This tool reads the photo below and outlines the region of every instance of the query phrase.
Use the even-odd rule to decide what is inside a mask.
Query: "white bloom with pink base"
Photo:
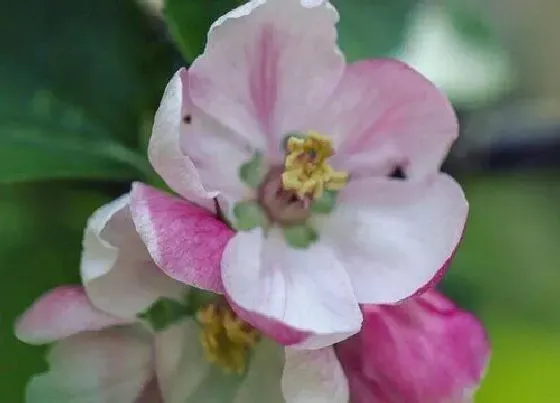
[[[186,284],[226,295],[242,316],[261,315],[273,323],[284,324],[306,336],[291,344],[318,349],[358,332],[363,319],[359,304],[392,304],[411,296],[431,281],[452,255],[462,235],[468,207],[460,187],[449,177],[438,170],[459,129],[449,101],[425,78],[399,61],[375,60],[346,64],[336,44],[337,11],[327,2],[290,0],[253,0],[219,19],[211,28],[205,52],[188,69],[177,72],[167,87],[156,117],[149,149],[150,161],[158,173],[183,200],[158,193],[138,184],[130,195],[133,220],[153,259],[168,275]],[[215,214],[220,215],[239,231],[235,232],[212,219]],[[403,171],[405,178],[394,178],[394,171]]]
[[[47,356],[49,370],[32,378],[27,386],[25,402],[31,403],[261,403],[264,395],[269,403],[305,403],[315,401],[345,403],[348,399],[348,385],[333,351],[313,353],[304,359],[305,365],[290,367],[291,356],[285,354],[284,347],[264,337],[251,344],[241,357],[242,374],[226,373],[228,361],[212,363],[200,339],[206,330],[204,321],[186,316],[160,331],[154,331],[138,316],[162,297],[184,301],[188,288],[163,274],[150,258],[131,221],[127,195],[99,209],[90,219],[85,233],[81,267],[84,286],[60,286],[40,297],[16,323],[16,337],[30,344],[55,343]],[[227,351],[227,345],[220,345],[219,350]],[[221,305],[226,315],[229,308]],[[231,344],[232,351],[240,345]]]
[[[208,324],[204,318],[184,318],[156,333],[138,319],[138,315],[160,297],[181,299],[188,290],[162,273],[152,262],[131,224],[126,196],[98,210],[90,220],[85,235],[82,262],[82,277],[85,286],[61,286],[45,294],[29,308],[16,325],[16,335],[23,341],[33,344],[56,342],[48,354],[49,371],[34,377],[28,385],[25,401],[29,403],[76,403],[85,402],[108,403],[260,403],[265,396],[270,403],[401,403],[469,403],[484,373],[490,355],[485,333],[475,317],[458,309],[446,298],[432,290],[395,305],[362,305],[364,320],[362,330],[352,337],[331,347],[308,351],[284,347],[263,336],[248,344],[241,375],[225,371],[232,362],[209,360],[208,351],[200,341],[201,330]],[[232,339],[223,338],[218,350],[225,351]],[[232,314],[227,305],[219,305],[226,315]],[[261,322],[267,331],[272,328],[263,317]],[[228,347],[236,349],[235,342]]]

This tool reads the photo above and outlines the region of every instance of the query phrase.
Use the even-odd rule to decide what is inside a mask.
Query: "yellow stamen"
[[[241,374],[245,372],[249,353],[251,349],[258,341],[260,336],[256,330],[235,316],[235,315],[229,308],[224,305],[211,304],[198,310],[197,318],[202,326],[202,331],[200,336],[200,340],[204,350],[205,355],[208,361],[221,367],[228,373],[234,372]]]
[[[333,190],[340,190],[347,182],[349,173],[336,171],[325,161],[334,154],[331,140],[327,137],[321,135],[313,131],[309,131],[304,139],[294,136],[290,137],[287,142],[287,153],[284,164],[284,172],[282,176],[283,187],[287,190],[293,190],[302,198],[311,194],[313,198],[319,198],[322,196],[324,189]]]

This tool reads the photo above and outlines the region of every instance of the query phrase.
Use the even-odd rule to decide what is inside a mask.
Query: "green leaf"
[[[14,335],[14,322],[39,296],[48,290],[64,284],[80,284],[78,263],[80,259],[81,241],[85,222],[94,209],[109,201],[110,197],[104,196],[91,184],[81,188],[75,184],[71,187],[58,183],[33,183],[35,184],[0,185],[0,210],[2,214],[0,230],[0,303],[2,307],[0,322],[0,354],[2,358],[0,368],[10,373],[10,377],[0,377],[0,390],[2,390],[2,401],[11,402],[24,402],[25,385],[32,375],[47,370],[43,356],[44,347],[31,346],[18,341]]]
[[[242,181],[253,188],[257,188],[261,181],[263,177],[262,155],[256,151],[252,158],[246,163],[242,165],[239,169],[239,176]]]
[[[225,14],[244,2],[241,0],[218,0],[206,1],[184,0],[165,0],[164,15],[168,28],[172,36],[186,61],[191,63],[203,50],[206,42],[207,34],[212,23],[222,15]]]
[[[447,0],[443,3],[453,24],[453,28],[464,38],[469,41],[474,45],[484,48],[498,48],[500,45],[496,35],[492,29],[492,25],[488,18],[489,16],[485,9],[476,5],[459,0]]]
[[[0,15],[2,59],[0,66],[0,178],[3,183],[62,178],[88,178],[117,180],[143,178],[151,171],[143,153],[136,151],[138,136],[146,115],[152,115],[166,81],[171,73],[171,47],[155,46],[155,33],[135,1],[97,2],[82,0],[59,0],[51,3],[38,0],[24,0],[7,4]]]
[[[176,300],[163,297],[158,300],[144,312],[138,315],[141,318],[149,322],[155,331],[161,331],[185,317],[189,316],[191,313],[187,306]]]
[[[236,230],[245,231],[251,230],[260,226],[263,227],[268,224],[268,220],[265,213],[262,209],[257,202],[251,202],[241,202],[236,204],[233,211],[236,218],[235,226]]]
[[[334,209],[336,205],[336,201],[337,199],[338,193],[334,191],[325,190],[321,198],[314,201],[311,207],[311,210],[316,213],[320,213],[325,214],[331,213]]]
[[[294,248],[299,249],[305,249],[318,240],[318,233],[314,229],[310,227],[305,224],[297,224],[299,225],[294,225],[283,228],[284,236],[287,243]]]
[[[418,2],[414,0],[394,0],[390,1],[354,0],[333,0],[332,2],[340,13],[340,22],[338,23],[339,43],[346,57],[350,61],[367,58],[389,56],[401,46],[405,38],[407,24],[409,16]]]

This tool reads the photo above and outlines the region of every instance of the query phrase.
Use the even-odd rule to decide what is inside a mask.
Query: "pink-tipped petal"
[[[233,235],[233,231],[208,211],[190,202],[172,196],[140,183],[134,183],[131,195],[131,203],[130,207],[134,223],[151,256],[158,266],[170,277],[186,284],[218,293],[222,293],[222,287],[220,275],[220,262],[223,250]]]
[[[133,319],[161,297],[180,298],[185,287],[167,276],[155,265],[133,224],[129,207],[129,195],[127,194],[101,208],[92,215],[88,222],[84,236],[81,263],[82,282],[93,305],[102,310],[116,316]]]
[[[245,310],[261,315],[303,332],[313,333],[313,345],[308,348],[319,348],[331,343],[333,334],[346,334],[342,338],[359,331],[362,318],[347,275],[331,248],[319,242],[304,250],[289,248],[280,234],[275,231],[270,231],[265,239],[260,228],[249,232],[238,232],[227,246],[222,258],[222,277],[225,289],[230,299]]]
[[[457,120],[451,105],[445,96],[428,80],[408,66],[396,60],[370,60],[349,64],[342,79],[327,105],[316,117],[316,129],[333,136],[337,154],[333,160],[334,164],[355,174],[365,176],[378,174],[382,167],[387,175],[396,165],[401,166],[409,177],[419,177],[437,172],[450,146],[458,134]]]
[[[446,264],[460,241],[468,211],[468,206],[460,186],[449,176],[442,174],[419,181],[407,180],[365,179],[352,181],[341,194],[340,203],[321,229],[325,239],[336,250],[337,256],[343,264],[351,280],[357,298],[360,303],[388,304],[397,302],[414,294],[428,284]]]
[[[194,202],[211,207],[211,199],[215,194],[207,191],[203,185],[196,167],[191,159],[182,153],[181,146],[182,137],[188,129],[187,121],[191,121],[193,112],[188,92],[184,90],[184,83],[182,78],[186,75],[186,69],[181,69],[175,73],[165,90],[160,106],[155,115],[153,128],[148,149],[148,155],[150,162],[156,171],[175,192]]]
[[[234,131],[255,148],[268,151],[271,157],[280,157],[282,137],[289,131],[313,129],[306,125],[310,111],[319,109],[338,82],[344,68],[344,60],[336,45],[336,34],[335,25],[339,16],[331,5],[326,2],[302,5],[300,0],[258,0],[243,5],[222,17],[211,27],[205,52],[195,60],[190,70],[190,88],[193,101],[196,106]]]
[[[261,333],[269,337],[279,343],[286,346],[299,344],[304,342],[311,335],[307,332],[303,332],[285,325],[283,323],[247,310],[243,308],[230,299],[227,301],[231,307],[238,316],[239,318],[255,327]]]
[[[15,327],[15,334],[18,339],[29,344],[44,344],[65,338],[84,331],[100,330],[110,326],[127,323],[131,321],[109,315],[95,308],[91,303],[83,288],[69,285],[56,288],[41,296],[17,321]]]
[[[347,380],[341,365],[332,348],[328,347],[320,350],[305,351],[286,348],[286,359],[282,382],[282,387],[286,403],[306,403],[310,402],[333,403],[349,403],[349,389]]]
[[[32,378],[27,387],[26,394],[26,403],[62,403],[93,402],[116,403],[136,403],[153,376],[153,367],[150,335],[135,327],[110,328],[99,332],[88,332],[72,336],[55,344],[48,354],[49,371]]]
[[[422,295],[412,298],[398,305],[390,306],[364,306],[364,325],[361,333],[336,346],[338,356],[349,380],[351,389],[351,399],[353,403],[370,403],[378,400],[387,403],[422,403],[426,402],[441,403],[463,403],[481,381],[489,358],[489,345],[483,328],[474,316],[458,309],[452,302],[433,290]]]

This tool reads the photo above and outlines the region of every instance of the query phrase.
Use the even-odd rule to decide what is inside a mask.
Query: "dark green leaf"
[[[219,18],[245,1],[239,0],[201,0],[197,1],[193,0],[165,0],[164,14],[166,22],[172,36],[187,62],[192,62],[203,51],[206,41],[208,31],[212,23]]]
[[[162,297],[156,301],[153,305],[144,312],[138,315],[141,318],[149,322],[155,331],[161,331],[185,317],[189,316],[191,313],[187,306],[180,302],[170,298],[164,298]]]
[[[369,0],[333,0],[332,2],[339,11],[341,16],[338,28],[340,45],[349,61],[367,58],[389,56],[402,45],[405,38],[405,31],[409,16],[418,0],[397,0],[385,1],[379,0],[375,1]]]
[[[112,179],[139,178],[150,170],[143,154],[135,151],[141,126],[146,116],[152,114],[166,80],[171,73],[171,48],[154,43],[155,33],[133,0],[92,2],[84,0],[60,0],[45,2],[41,0],[25,0],[6,4],[0,16],[2,60],[0,64],[0,173],[0,183],[53,178],[76,178],[80,177]]]
[[[24,402],[23,396],[26,383],[33,374],[47,370],[43,356],[44,347],[30,346],[18,341],[13,334],[13,325],[17,316],[22,314],[40,295],[50,289],[65,284],[79,284],[79,265],[82,233],[86,219],[95,208],[110,200],[87,185],[87,190],[66,187],[58,183],[43,184],[0,186],[0,223],[0,303],[1,307],[0,320],[0,370],[11,375],[7,377],[0,377],[0,389],[3,393],[2,401],[15,403]]]

